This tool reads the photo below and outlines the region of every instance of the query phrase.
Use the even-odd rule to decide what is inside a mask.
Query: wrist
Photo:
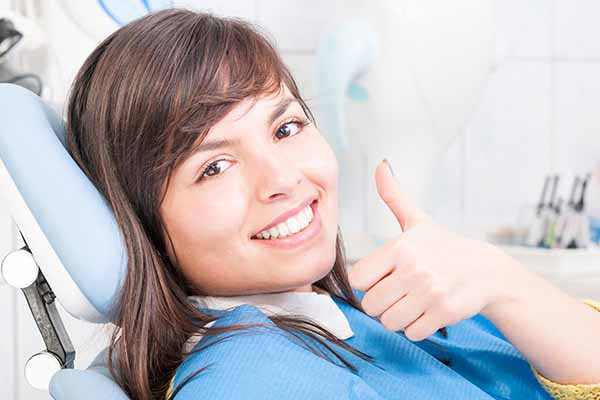
[[[526,299],[524,297],[528,291],[527,287],[534,287],[530,283],[533,278],[532,273],[517,260],[497,247],[489,243],[485,242],[488,249],[489,260],[494,260],[494,269],[497,273],[491,278],[495,280],[494,284],[495,294],[491,300],[480,312],[481,315],[493,321],[511,313],[516,307],[520,307]]]

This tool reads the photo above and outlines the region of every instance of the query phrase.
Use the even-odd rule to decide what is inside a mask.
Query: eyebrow
[[[238,138],[233,140],[229,139],[218,139],[214,140],[208,140],[203,142],[198,146],[194,152],[194,154],[201,152],[213,150],[228,146],[239,145],[240,142]],[[279,102],[276,106],[274,110],[271,114],[269,118],[269,124],[272,125],[279,117],[285,113],[291,104],[295,102],[298,103],[298,100],[294,97],[286,97]]]
[[[272,125],[275,121],[278,118],[285,113],[289,106],[293,103],[298,103],[298,100],[294,97],[287,97],[283,99],[277,104],[275,109],[271,115],[269,120],[269,124]]]

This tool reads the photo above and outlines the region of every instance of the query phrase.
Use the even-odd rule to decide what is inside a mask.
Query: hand
[[[380,318],[380,322],[388,329],[394,331],[403,330],[409,340],[422,340],[444,327],[469,318],[493,305],[513,300],[506,289],[512,287],[513,272],[519,267],[516,262],[491,244],[481,241],[462,237],[437,224],[425,213],[412,204],[408,197],[404,194],[384,161],[376,167],[375,176],[378,193],[400,223],[403,233],[397,238],[391,240],[354,264],[348,276],[350,285],[356,289],[366,291],[361,303],[364,311],[369,315]]]

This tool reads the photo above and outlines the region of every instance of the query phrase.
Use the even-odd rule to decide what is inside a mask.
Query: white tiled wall
[[[527,58],[550,57],[552,53],[551,45],[552,39],[552,31],[553,9],[552,0],[532,0],[525,2],[515,0],[495,1],[495,9],[497,37],[497,51],[500,58],[509,57],[513,58],[518,57]]]
[[[555,8],[555,12],[552,13],[554,21],[554,31],[555,41],[553,46],[554,50],[553,55],[558,58],[568,61],[591,61],[600,59],[600,41],[597,40],[598,36],[598,27],[597,18],[600,12],[600,3],[593,0],[555,0],[549,3]]]
[[[484,223],[505,222],[510,224],[514,212],[524,201],[535,202],[537,198],[537,183],[550,166],[549,134],[550,130],[550,67],[547,63],[522,61],[505,61],[499,65],[487,85],[480,107],[474,117],[467,126],[464,139],[466,146],[466,217]],[[515,160],[528,161],[525,165]]]
[[[591,161],[600,159],[600,123],[597,100],[600,95],[600,56],[597,61],[572,61],[566,60],[555,64],[554,83],[555,87],[554,100],[554,110],[552,123],[556,134],[556,165],[559,170],[569,170],[580,171],[588,168]]]
[[[437,168],[434,213],[438,219],[451,225],[474,224],[485,226],[514,222],[521,208],[536,201],[546,172],[585,172],[600,160],[600,114],[597,110],[600,98],[600,5],[596,0],[496,0],[495,5],[497,62],[474,113],[466,124],[463,136],[453,144]],[[316,105],[314,81],[314,54],[319,35],[347,2],[339,0],[322,1],[314,0],[237,0],[225,1],[211,0],[202,3],[217,13],[247,18],[263,25],[275,39],[309,103]],[[23,379],[22,366],[28,356],[41,349],[41,343],[21,294],[0,283],[0,316],[7,327],[0,341],[0,382],[0,399],[43,399],[46,395],[28,388]],[[92,50],[94,43],[77,32],[76,27],[67,20],[55,0],[49,0],[47,26],[55,55],[50,75],[63,84],[55,90],[62,94],[85,56]],[[78,368],[84,368],[104,342],[98,328],[67,317],[67,322],[79,351]],[[11,220],[0,208],[0,248],[2,255],[19,244],[11,238]],[[0,10],[13,2],[0,0]]]
[[[440,185],[444,192],[440,192],[438,215],[440,219],[488,229],[500,224],[522,224],[527,213],[538,200],[546,173],[562,174],[559,194],[565,197],[568,193],[573,175],[587,172],[600,162],[600,120],[597,108],[600,92],[600,27],[595,22],[600,12],[598,2],[581,0],[535,0],[524,2],[505,0],[495,2],[497,64],[485,90],[479,107],[467,125],[463,137],[457,141],[443,160],[441,170],[446,172],[438,180],[452,182],[453,193],[449,188],[450,184]],[[453,210],[447,202],[457,205]],[[464,173],[454,172],[455,167]]]
[[[336,0],[330,0],[326,1],[318,0],[288,1],[266,0],[255,0],[256,8],[256,22],[265,27],[275,36],[278,46],[282,51],[295,53],[300,52],[313,53],[317,45],[320,33],[332,20],[335,14],[345,7],[348,1]]]

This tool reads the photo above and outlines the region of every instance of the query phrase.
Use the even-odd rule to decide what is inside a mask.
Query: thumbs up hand
[[[487,309],[493,305],[513,300],[509,288],[514,287],[514,271],[521,267],[516,261],[491,244],[483,241],[462,237],[435,223],[431,217],[414,205],[400,187],[384,159],[376,168],[375,176],[378,193],[398,220],[403,232],[354,264],[348,275],[350,286],[366,292],[361,303],[364,312],[374,317],[379,317],[382,324],[388,329],[394,331],[402,330],[409,340],[422,340],[442,328],[469,318],[480,312],[484,315]]]

